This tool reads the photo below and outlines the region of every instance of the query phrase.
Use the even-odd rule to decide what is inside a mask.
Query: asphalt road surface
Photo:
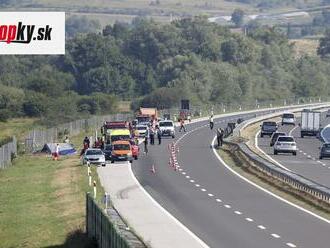
[[[300,122],[300,118],[296,121],[296,126],[284,125],[279,127],[279,131],[283,131],[294,136],[297,143],[298,152],[296,157],[291,154],[283,154],[273,155],[273,147],[270,147],[270,139],[267,135],[262,138],[259,135],[258,140],[259,146],[262,150],[284,166],[292,171],[320,184],[325,186],[330,187],[330,159],[326,158],[320,160],[319,156],[321,143],[319,139],[314,136],[306,136],[303,138],[300,137],[300,128],[298,124]],[[322,113],[321,123],[323,127],[330,123],[330,118],[326,118],[325,115],[327,113]]]
[[[188,133],[183,134],[178,132],[175,140],[163,138],[162,145],[149,146],[149,155],[141,155],[138,161],[133,162],[133,171],[140,183],[152,197],[195,234],[211,247],[218,248],[276,248],[281,247],[330,248],[330,224],[315,217],[276,198],[243,180],[231,172],[218,160],[210,146],[215,135],[215,131],[218,126],[225,127],[232,117],[216,118],[215,128],[211,132],[207,121],[201,122],[188,126]],[[168,163],[170,155],[167,145],[176,140],[179,149],[178,158],[180,168],[176,172]],[[243,116],[234,116],[235,119]],[[151,172],[154,166],[155,173]]]

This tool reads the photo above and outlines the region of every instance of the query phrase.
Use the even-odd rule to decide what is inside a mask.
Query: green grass
[[[41,155],[25,155],[15,160],[14,165],[0,172],[0,239],[2,248],[17,247],[88,247],[89,243],[84,233],[85,221],[85,192],[93,190],[88,185],[87,168],[80,165],[79,156],[61,157],[59,161],[52,161],[51,156]],[[98,200],[103,194],[103,190],[100,186],[96,172],[95,167],[92,167],[93,180],[97,180],[98,186]],[[83,135],[72,138],[72,142],[80,145]]]
[[[37,128],[36,121],[37,123],[38,119],[32,118],[13,118],[15,119],[11,119],[6,122],[0,122],[0,139],[7,137],[15,136],[19,139],[25,135],[26,133],[34,128]]]

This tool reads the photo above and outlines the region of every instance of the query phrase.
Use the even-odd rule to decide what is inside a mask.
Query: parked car
[[[131,164],[133,161],[132,148],[130,144],[130,141],[124,140],[119,140],[121,141],[116,141],[112,143],[111,164],[112,163],[114,163],[116,161],[129,161]]]
[[[275,132],[277,131],[278,127],[276,122],[272,121],[266,121],[262,123],[261,128],[261,137],[265,136],[263,135],[268,135],[270,136]]]
[[[105,144],[103,151],[104,155],[105,155],[105,159],[107,160],[111,160],[112,145],[110,144]]]
[[[270,146],[274,146],[274,145],[276,141],[279,136],[286,136],[288,135],[284,132],[277,132],[277,131],[273,133],[270,140]]]
[[[135,160],[137,160],[139,155],[140,148],[139,148],[138,144],[136,144],[134,140],[130,140],[130,142],[132,150],[132,155]]]
[[[170,120],[159,121],[159,126],[162,136],[172,136],[172,138],[175,138],[175,131],[174,122]]]
[[[92,164],[105,166],[106,164],[105,156],[101,149],[94,148],[90,148],[86,150],[82,157],[82,163],[83,165],[88,163]]]
[[[320,149],[320,153],[319,158],[322,159],[328,157],[330,157],[330,143],[324,143]]]
[[[293,113],[284,113],[282,116],[282,125],[288,124],[289,125],[295,125],[295,117]]]
[[[148,127],[147,125],[143,125],[140,124],[136,125],[136,127],[137,131],[138,129],[139,137],[145,137]]]
[[[292,136],[279,136],[277,139],[277,140],[274,145],[274,155],[276,155],[279,153],[291,153],[296,156],[297,150],[296,142]]]

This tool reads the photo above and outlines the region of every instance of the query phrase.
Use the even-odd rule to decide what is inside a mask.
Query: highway
[[[283,131],[294,136],[297,143],[298,151],[297,156],[293,156],[290,154],[283,154],[273,155],[273,148],[269,146],[270,139],[267,135],[262,138],[258,135],[258,145],[263,151],[288,169],[311,180],[328,187],[330,187],[330,160],[326,158],[319,160],[319,148],[321,144],[320,140],[315,137],[309,136],[300,139],[300,128],[298,124],[300,122],[300,118],[297,118],[296,125],[295,127],[288,125],[280,126],[278,131]],[[330,118],[326,118],[325,115],[327,113],[322,113],[322,119],[321,117],[323,127],[330,123]]]
[[[178,160],[180,167],[178,172],[168,165],[170,155],[167,145],[174,140],[164,138],[162,145],[149,146],[149,154],[141,156],[139,160],[133,162],[133,171],[138,180],[150,195],[174,216],[208,245],[217,248],[247,248],[310,247],[328,248],[330,244],[330,224],[315,217],[280,200],[241,179],[226,168],[215,155],[210,145],[216,133],[208,128],[208,122],[204,121],[188,126],[188,133],[183,135],[178,132],[175,141],[179,148]],[[217,118],[215,128],[219,126],[225,127],[231,117]],[[150,172],[153,164],[156,172]],[[235,119],[242,117],[246,119],[246,116],[236,116]]]

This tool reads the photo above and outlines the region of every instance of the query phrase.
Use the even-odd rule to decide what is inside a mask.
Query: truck
[[[138,124],[146,124],[150,123],[150,121],[159,119],[158,118],[158,113],[157,108],[146,108],[140,107],[140,108],[137,114],[136,113],[136,117]]]
[[[304,138],[304,136],[316,136],[318,133],[320,129],[321,113],[317,111],[307,110],[309,109],[304,109],[301,113],[301,126],[300,124],[301,132],[301,138]]]

